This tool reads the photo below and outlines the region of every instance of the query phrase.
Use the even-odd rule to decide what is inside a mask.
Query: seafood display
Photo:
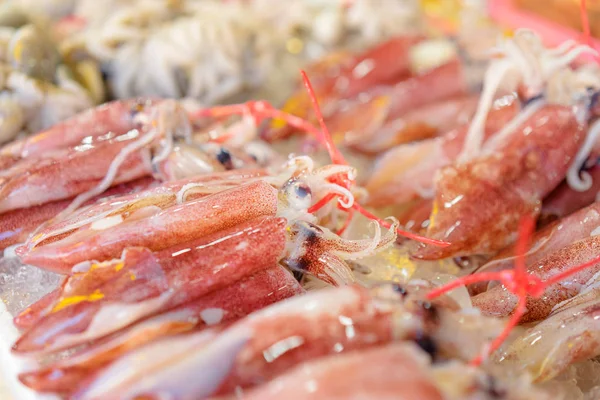
[[[420,31],[422,24],[418,0],[412,0],[390,5],[380,1],[354,1],[350,3],[322,1],[296,2],[293,7],[266,0],[248,2],[241,0],[230,1],[212,0],[159,1],[149,0],[122,1],[52,0],[9,0],[0,4],[0,144],[48,128],[80,112],[112,98],[128,99],[136,96],[189,97],[208,105],[233,99],[248,99],[255,95],[268,96],[272,101],[281,99],[281,86],[292,81],[290,72],[306,61],[322,56],[325,52],[350,47],[364,48],[392,35]],[[284,60],[285,68],[274,69],[276,59]]]
[[[147,0],[98,2],[84,0],[73,3],[67,18],[81,22],[72,28],[78,32],[66,40],[65,45],[72,48],[83,48],[102,64],[110,76],[110,88],[117,97],[124,98],[139,96],[192,97],[207,105],[241,96],[246,91],[255,91],[271,82],[279,84],[289,80],[289,76],[272,77],[281,73],[275,67],[275,61],[294,66],[304,57],[314,58],[322,55],[325,51],[351,45],[365,47],[391,35],[420,29],[419,2],[414,0],[392,3],[364,0],[348,2],[315,1],[295,2],[291,5],[267,0],[250,1],[188,0],[172,2]]]
[[[49,128],[55,124],[104,100],[104,90],[100,70],[94,62],[87,60],[68,61],[60,52],[57,43],[47,35],[48,24],[33,15],[29,15],[19,8],[8,3],[3,3],[0,8],[0,142],[5,143],[19,136]]]
[[[0,13],[2,100],[8,101],[0,125],[0,290],[0,368],[16,399],[365,399],[555,399],[594,400],[600,397],[600,193],[600,55],[593,45],[582,1],[584,37],[550,46],[534,29],[518,29],[508,34],[485,18],[485,6],[477,2],[463,7],[454,32],[431,16],[429,2],[327,1],[271,2],[266,0],[100,1],[55,0],[36,8],[37,0],[3,3]]]

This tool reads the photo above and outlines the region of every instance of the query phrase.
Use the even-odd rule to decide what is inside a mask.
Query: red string
[[[500,281],[506,289],[518,297],[518,302],[512,315],[504,329],[491,343],[487,350],[472,361],[472,365],[478,365],[491,354],[497,350],[508,337],[526,311],[527,296],[538,298],[542,296],[548,287],[580,271],[600,263],[600,256],[580,265],[570,268],[543,281],[538,277],[527,272],[525,258],[534,229],[534,220],[530,215],[522,219],[519,230],[519,237],[515,247],[516,256],[514,269],[497,272],[480,273],[461,277],[437,288],[432,290],[427,294],[427,298],[431,300],[464,285],[487,281]]]
[[[347,165],[347,163],[342,155],[335,145],[331,135],[326,126],[315,92],[305,71],[301,70],[300,72],[304,83],[312,103],[314,111],[321,128],[321,133],[319,136],[320,141],[324,144],[328,151],[331,159],[334,164],[340,164]]]
[[[580,0],[580,14],[581,22],[583,33],[583,40],[585,44],[594,49],[598,51],[597,45],[594,45],[592,38],[589,20],[588,13],[587,4],[587,0]],[[598,62],[600,62],[600,54],[593,54],[594,59]]]
[[[267,102],[261,101],[253,101],[243,104],[221,106],[200,110],[191,114],[191,118],[210,117],[217,118],[232,115],[250,115],[254,118],[257,125],[261,124],[266,118],[280,119],[285,120],[289,125],[313,135],[325,146],[333,163],[341,165],[348,165],[344,157],[336,146],[326,125],[313,87],[305,71],[301,71],[301,75],[311,101],[313,108],[321,129],[317,128],[309,122],[301,118],[275,108]],[[447,247],[450,243],[424,237],[398,228],[397,233],[402,236],[435,246]],[[350,190],[355,181],[346,174],[339,174],[328,179],[332,182]],[[355,202],[352,208],[370,219],[376,221],[386,228],[391,227],[390,223],[377,217],[366,210],[359,204]],[[329,193],[308,209],[308,213],[314,213],[322,208],[338,195],[334,193]],[[347,222],[349,225],[350,215]]]
[[[339,236],[340,236],[346,231],[350,224],[353,218],[354,214],[354,210],[353,209],[349,209],[351,210],[348,210],[348,215],[345,221],[343,226],[335,233]]]
[[[581,0],[580,3],[580,14],[582,27],[584,35],[585,42],[591,47],[592,47],[591,33],[590,28],[588,15],[587,8],[587,1],[585,0]]]
[[[397,228],[396,233],[401,236],[424,243],[439,247],[446,247],[451,244],[447,242],[429,238],[410,232]],[[359,204],[355,202],[352,207],[361,214],[368,218],[377,222],[385,228],[389,228],[393,225],[389,222],[379,218],[365,209]]]

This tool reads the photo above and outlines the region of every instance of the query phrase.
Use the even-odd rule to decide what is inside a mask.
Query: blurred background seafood
[[[3,3],[0,8],[0,142],[6,142],[20,135],[38,131],[49,127],[60,121],[85,109],[104,99],[100,70],[96,63],[83,60],[74,62],[69,60],[60,52],[58,43],[48,33],[50,21],[26,12],[21,8],[10,3]]]
[[[283,101],[293,88],[298,68],[333,51],[363,49],[394,35],[419,32],[423,27],[420,1],[388,2],[384,0],[331,1],[323,0],[284,2],[265,0],[248,1],[196,0],[13,0],[0,4],[0,141],[5,142],[18,136],[44,129],[81,111],[106,100],[139,96],[154,96],[176,98],[192,98],[206,105],[243,101],[257,96],[277,103]]]
[[[289,75],[308,60],[313,60],[331,51],[349,47],[361,49],[392,35],[421,30],[419,1],[387,2],[383,0],[333,1],[318,0],[287,2],[232,0],[155,0],[97,1],[93,0],[59,1],[19,0],[18,4],[27,9],[41,7],[44,15],[52,17],[60,42],[61,51],[74,57],[86,54],[99,64],[106,77],[111,96],[118,98],[137,96],[192,97],[206,104],[247,99],[258,90],[271,101],[285,98],[283,84],[292,80]]]
[[[585,20],[586,3],[571,2],[567,26],[574,27],[572,13],[580,10],[584,35],[553,36],[520,14],[505,25],[497,10],[533,8],[535,0],[13,0],[0,4],[0,251],[0,399],[37,400],[50,393],[63,399],[216,398],[269,398],[544,399],[596,400],[600,391],[600,193],[600,59]],[[3,395],[3,379],[15,386],[12,395]]]

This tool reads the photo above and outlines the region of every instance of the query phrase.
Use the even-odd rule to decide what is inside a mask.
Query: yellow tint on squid
[[[94,302],[100,300],[104,298],[104,294],[97,289],[92,293],[88,295],[71,296],[61,299],[51,311],[53,313],[57,312],[63,309],[80,303],[85,301],[90,302]]]
[[[427,227],[431,228],[433,227],[435,222],[435,218],[437,215],[439,211],[439,208],[436,200],[433,203],[432,209],[429,220],[429,226]]]
[[[443,23],[448,24],[448,29],[454,31],[460,20],[460,14],[463,8],[462,0],[421,0],[421,6],[426,16],[436,20],[437,24],[441,25]]]
[[[92,263],[88,271],[87,272],[93,271],[100,268],[103,268],[112,264],[112,261],[104,261],[106,262]],[[124,262],[121,261],[116,264],[113,267],[115,271],[116,272],[120,271],[124,266]]]

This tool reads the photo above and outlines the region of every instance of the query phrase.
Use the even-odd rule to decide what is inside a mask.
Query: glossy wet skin
[[[236,320],[254,311],[292,296],[300,294],[304,291],[291,275],[279,266],[274,266],[232,284],[220,290],[216,290],[191,302],[186,303],[158,316],[142,321],[117,335],[109,336],[77,352],[76,355],[66,360],[60,360],[40,370],[23,374],[19,377],[26,385],[39,391],[46,392],[72,393],[109,362],[148,343],[163,337],[200,329],[204,326],[225,323]]]
[[[436,173],[440,169],[455,162],[464,145],[469,125],[465,124],[461,126],[446,132],[440,137],[397,146],[384,153],[378,158],[371,176],[365,186],[369,193],[368,201],[371,206],[378,207],[393,204],[400,204],[418,198],[422,191],[427,192],[432,190]],[[485,136],[490,138],[518,113],[516,98],[507,95],[495,108],[491,110],[485,125]]]
[[[139,127],[135,117],[140,113],[148,112],[157,102],[150,99],[135,99],[114,101],[83,112],[46,130],[24,139],[16,141],[6,145],[0,149],[0,157],[12,156],[20,158],[26,158],[40,156],[47,152],[79,144],[86,137],[92,138],[105,135],[109,132],[116,136],[126,133],[130,130]]]
[[[293,400],[312,399],[316,396],[326,398],[360,399],[370,397],[381,399],[404,399],[441,400],[443,396],[423,371],[428,360],[408,345],[393,345],[388,347],[380,347],[360,353],[352,353],[324,358],[294,369],[268,384],[245,395],[247,399],[288,399]],[[390,371],[388,365],[395,365]]]
[[[49,203],[24,209],[20,209],[0,214],[0,250],[12,245],[25,242],[31,233],[37,229],[41,224],[55,217],[71,203],[72,199],[68,199]],[[110,197],[140,191],[155,183],[154,178],[143,178],[131,182],[115,186],[96,198],[91,199],[89,203],[92,203],[106,197]]]
[[[124,135],[105,141],[100,141],[94,144],[77,146],[55,155],[39,159],[32,158],[32,166],[23,169],[14,167],[6,172],[0,185],[0,211],[4,212],[16,209],[39,205],[52,201],[67,199],[87,191],[95,187],[105,176],[113,159],[130,143],[136,140],[137,133]],[[145,149],[140,149],[127,157],[113,183],[117,184],[151,175],[152,171],[148,163],[149,151]]]
[[[549,255],[534,263],[528,264],[528,272],[545,279],[549,278],[556,274],[595,258],[600,251],[600,237],[594,236],[576,242],[554,251]],[[571,277],[567,281],[550,286],[541,298],[527,297],[527,311],[522,318],[523,323],[542,320],[548,316],[555,305],[578,294],[584,284],[594,276],[600,269],[600,263],[590,267]],[[481,309],[484,314],[499,317],[505,317],[512,314],[517,302],[517,297],[505,289],[502,285],[498,285],[478,295],[473,298],[473,305]]]
[[[146,316],[175,307],[212,291],[221,289],[242,278],[274,265],[282,255],[285,243],[283,219],[266,217],[240,224],[235,227],[189,243],[183,243],[156,253],[142,248],[130,248],[124,252],[123,259],[111,261],[100,265],[92,264],[90,271],[73,275],[63,286],[63,293],[50,310],[42,308],[40,319],[16,344],[15,350],[21,352],[48,350],[68,346],[89,340],[89,335],[100,337],[120,328],[124,322],[114,321],[114,327],[102,322],[104,333],[97,329],[91,332],[86,332],[102,308],[117,302],[144,307],[145,301],[148,307],[140,316]],[[131,312],[125,326],[140,318],[139,312]],[[159,296],[167,296],[161,301]]]
[[[22,258],[31,264],[59,271],[69,271],[75,264],[89,259],[106,260],[119,257],[124,245],[133,246],[145,246],[153,250],[159,250],[212,233],[220,229],[228,228],[260,216],[275,215],[277,208],[277,191],[264,181],[258,181],[209,196],[171,207],[147,218],[122,224],[106,230],[94,231],[84,231],[48,245],[27,252]],[[247,199],[241,203],[240,199]]]
[[[516,130],[513,139],[489,155],[477,158],[464,164],[447,167],[440,171],[436,180],[436,194],[431,221],[427,232],[429,236],[449,242],[453,244],[443,249],[426,248],[417,252],[416,257],[431,259],[474,254],[491,254],[515,240],[517,228],[523,215],[537,216],[541,208],[541,200],[562,181],[585,136],[584,127],[579,124],[570,108],[548,105],[539,110],[521,127]]]

